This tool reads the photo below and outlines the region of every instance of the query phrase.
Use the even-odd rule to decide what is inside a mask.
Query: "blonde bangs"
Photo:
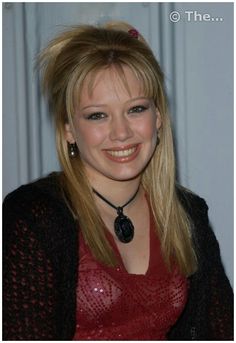
[[[66,92],[66,102],[67,114],[68,114],[72,124],[73,115],[76,106],[80,101],[80,95],[86,79],[87,80],[88,94],[91,95],[93,91],[96,77],[98,73],[103,69],[107,69],[112,68],[116,73],[128,93],[131,94],[127,80],[125,76],[124,67],[127,66],[133,73],[142,86],[143,95],[154,100],[154,103],[161,113],[165,110],[162,105],[164,102],[164,95],[162,92],[162,87],[160,80],[161,75],[156,76],[155,70],[153,69],[152,65],[147,63],[142,57],[129,51],[118,51],[113,60],[109,58],[110,51],[108,50],[106,58],[104,59],[105,53],[99,54],[94,54],[88,58],[84,58],[79,65],[74,68],[73,73],[69,79]]]

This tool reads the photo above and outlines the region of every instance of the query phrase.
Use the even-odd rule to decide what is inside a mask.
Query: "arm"
[[[184,313],[181,319],[174,329],[172,333],[171,339],[200,340],[233,340],[233,292],[224,270],[221,259],[219,245],[214,233],[209,224],[208,213],[208,208],[204,200],[190,192],[180,190],[178,194],[181,202],[191,219],[193,224],[192,227],[193,239],[198,260],[198,271],[190,277],[191,285],[191,292],[188,304]]]
[[[204,291],[205,302],[206,310],[205,314],[206,318],[204,319],[207,331],[207,335],[206,339],[211,340],[233,340],[233,292],[224,270],[221,258],[219,245],[214,233],[209,224],[208,211],[208,207],[203,199],[195,196],[192,199],[190,206],[191,210],[190,211],[195,227],[194,233],[199,265],[199,271],[201,287]],[[205,304],[201,303],[197,305],[203,306]],[[200,289],[198,294],[202,293]]]
[[[208,269],[209,273],[205,275],[209,280],[208,308],[209,332],[209,339],[214,340],[233,340],[233,292],[228,279],[226,275],[221,261],[219,245],[212,230],[208,227],[206,234],[205,247],[207,254],[206,258],[208,259],[209,264]]]
[[[3,274],[3,340],[49,340],[55,338],[55,293],[53,269],[51,263],[46,254],[44,249],[32,227],[37,219],[37,212],[20,202],[10,198],[5,200],[3,207]]]

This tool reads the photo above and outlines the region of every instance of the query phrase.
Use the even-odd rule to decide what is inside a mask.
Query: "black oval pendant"
[[[116,235],[120,241],[124,243],[128,243],[133,239],[134,235],[134,227],[130,219],[126,216],[122,214],[119,214],[116,218],[114,222],[114,230]]]

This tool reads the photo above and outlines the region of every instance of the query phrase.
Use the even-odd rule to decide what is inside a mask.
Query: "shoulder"
[[[27,227],[27,229],[41,235],[44,232],[56,233],[66,235],[66,229],[72,228],[75,224],[74,219],[64,199],[62,188],[60,184],[60,173],[53,173],[46,177],[20,187],[6,196],[3,203],[3,215],[4,231],[11,234],[11,232],[16,230],[16,228],[20,226],[22,227],[21,231],[22,233],[23,227]]]
[[[192,228],[193,234],[200,236],[203,236],[208,234],[210,228],[211,233],[212,231],[209,226],[208,210],[208,206],[206,202],[203,198],[189,190],[179,185],[177,187],[177,196],[180,202],[187,214],[192,224]]]
[[[176,189],[178,198],[185,210],[193,221],[199,223],[199,222],[203,222],[208,225],[208,206],[206,202],[203,198],[189,190],[183,187],[184,186],[177,185]]]
[[[46,177],[36,180],[28,184],[21,186],[7,195],[4,200],[4,203],[11,203],[11,204],[25,202],[23,201],[30,202],[31,200],[35,200],[42,197],[46,200],[49,199],[60,200],[61,196],[60,183],[60,173],[55,172]]]
[[[60,180],[62,174],[54,172],[48,176],[34,181],[28,184],[21,186],[12,192],[8,194],[4,200],[3,206],[8,208],[20,209],[38,208],[53,207],[54,209],[59,208],[64,208],[66,207]]]
[[[186,189],[178,186],[178,192],[177,190],[178,197],[185,210],[189,216],[191,221],[191,230],[194,243],[197,254],[199,259],[203,261],[204,260],[205,265],[211,265],[212,262],[220,261],[220,252],[219,243],[211,226],[209,223],[208,212],[208,207],[205,200],[197,195]]]

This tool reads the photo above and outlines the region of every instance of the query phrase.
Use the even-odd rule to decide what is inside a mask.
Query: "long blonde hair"
[[[153,99],[161,115],[162,125],[159,132],[160,142],[150,162],[142,175],[142,184],[149,197],[156,224],[156,230],[161,242],[163,256],[169,268],[174,258],[182,274],[189,275],[196,271],[197,264],[196,257],[193,247],[190,227],[191,223],[178,198],[176,192],[175,163],[172,134],[166,99],[163,74],[159,65],[147,43],[139,33],[132,31],[138,37],[134,37],[128,31],[134,29],[129,24],[122,22],[111,22],[101,26],[82,25],[74,27],[55,38],[42,52],[39,58],[43,73],[43,87],[53,111],[56,125],[56,140],[58,153],[63,172],[61,179],[67,201],[74,216],[78,221],[86,241],[95,257],[99,260],[111,266],[116,265],[116,257],[106,238],[103,222],[95,205],[91,187],[86,176],[82,162],[79,156],[75,159],[69,159],[67,143],[65,139],[65,124],[69,122],[73,127],[74,101],[75,92],[79,96],[85,79],[88,74],[95,78],[97,72],[104,68],[114,66],[122,78],[122,66],[128,66],[142,83],[147,96]]]

